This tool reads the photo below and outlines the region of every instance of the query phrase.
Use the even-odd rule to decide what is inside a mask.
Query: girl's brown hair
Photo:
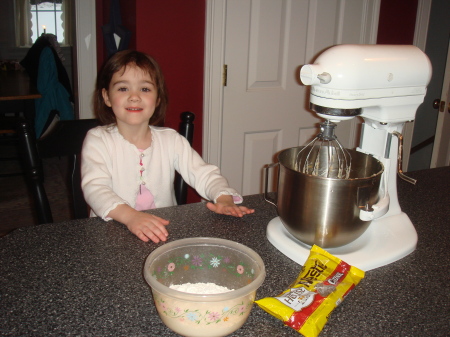
[[[149,122],[150,125],[163,125],[168,102],[168,97],[164,79],[160,66],[153,58],[146,54],[141,52],[130,50],[124,50],[116,53],[107,61],[98,75],[94,97],[94,107],[95,117],[99,120],[102,125],[116,124],[116,118],[111,108],[105,104],[102,94],[103,89],[108,90],[112,78],[115,73],[119,71],[125,71],[127,66],[136,66],[145,72],[150,75],[155,84],[157,91],[157,97],[159,102]]]

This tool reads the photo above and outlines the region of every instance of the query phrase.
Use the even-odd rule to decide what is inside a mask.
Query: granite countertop
[[[143,277],[142,270],[145,259],[159,245],[141,242],[121,224],[93,218],[19,229],[0,239],[0,336],[52,336],[75,335],[112,336],[177,336],[161,322],[154,306],[150,290]],[[450,330],[449,243],[449,195],[450,167],[408,173],[419,181],[415,186],[399,180],[398,185],[400,205],[415,225],[419,238],[417,249],[406,257],[387,266],[366,272],[366,276],[339,307],[334,310],[320,336],[447,336]],[[266,238],[266,226],[276,215],[276,209],[264,201],[262,195],[245,196],[244,204],[257,210],[254,214],[238,219],[212,213],[201,203],[158,209],[151,212],[171,221],[169,241],[188,237],[209,236],[237,241],[255,250],[265,262],[267,277],[257,293],[257,299],[278,294],[294,280],[302,267],[279,252]],[[247,322],[231,336],[299,336],[299,334],[255,305]]]

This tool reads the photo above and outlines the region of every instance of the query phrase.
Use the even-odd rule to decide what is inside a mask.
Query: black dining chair
[[[99,125],[97,119],[82,119],[80,120],[62,120],[57,122],[53,128],[43,137],[36,140],[35,136],[34,129],[29,122],[23,121],[19,124],[18,130],[20,141],[20,146],[24,167],[24,171],[35,206],[38,222],[39,224],[52,223],[53,219],[50,205],[44,185],[44,173],[41,159],[57,157],[69,157],[69,171],[70,173],[69,182],[71,194],[71,200],[73,215],[75,219],[87,218],[89,215],[89,208],[84,199],[81,187],[81,178],[80,157],[83,141],[88,131],[95,126]],[[192,144],[193,134],[193,122],[195,115],[191,112],[184,112],[181,116],[181,120],[179,132]],[[174,185],[177,202],[179,204],[185,204],[187,200],[187,185],[178,173]]]
[[[27,100],[14,100],[0,101],[0,163],[2,167],[0,175],[1,178],[24,175],[20,163],[19,148],[19,136],[17,131],[17,127],[20,122],[26,119],[28,115],[34,111],[34,100],[31,99]]]
[[[34,202],[37,218],[39,224],[52,223],[53,219],[51,210],[44,184],[44,173],[41,159],[59,157],[68,157],[69,160],[68,169],[70,173],[70,195],[74,219],[84,218],[88,217],[88,208],[85,202],[81,188],[80,155],[82,146],[85,136],[89,129],[99,125],[97,119],[82,119],[80,120],[62,120],[57,122],[47,134],[43,137],[36,139],[34,129],[27,121],[20,122],[18,131],[20,139],[20,146],[24,169],[25,176]]]
[[[191,112],[183,112],[181,115],[181,120],[179,128],[179,133],[187,139],[192,146],[193,135],[194,133],[194,125],[193,123],[195,118],[195,114]],[[174,185],[175,191],[176,200],[178,205],[182,205],[187,203],[187,199],[188,185],[181,177],[178,173],[176,173]]]
[[[20,167],[20,158],[18,154],[18,148],[19,138],[17,132],[17,124],[24,119],[20,117],[6,116],[0,116],[0,162],[2,166],[0,177],[4,178],[23,174],[22,170]]]

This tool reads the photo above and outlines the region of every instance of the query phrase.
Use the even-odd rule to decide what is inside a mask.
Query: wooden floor
[[[22,227],[37,225],[36,213],[34,209],[33,201],[29,193],[25,178],[21,173],[17,175],[8,177],[0,177],[0,236],[4,236],[13,230]],[[54,222],[60,222],[71,218],[69,195],[66,182],[67,170],[66,158],[52,158],[44,161],[43,164],[45,179],[44,183],[48,198],[51,206]],[[17,160],[0,160],[0,174],[8,173],[21,172],[22,168]],[[0,146],[0,158],[2,158],[16,154],[14,147],[6,146]]]

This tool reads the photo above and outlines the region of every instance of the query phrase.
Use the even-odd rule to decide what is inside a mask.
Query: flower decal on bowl
[[[201,257],[197,256],[194,256],[192,260],[191,261],[192,265],[200,267],[201,265],[202,267],[202,261]]]
[[[198,319],[198,314],[195,312],[188,312],[187,311],[186,316],[190,321],[197,321]]]
[[[216,321],[220,319],[220,314],[217,312],[210,312],[208,315],[208,320],[211,321]]]
[[[213,257],[210,261],[210,265],[214,267],[215,268],[217,268],[220,264],[220,259],[216,257]]]
[[[168,267],[167,265],[167,269],[169,272],[173,272],[174,271],[176,266],[175,265],[174,263],[169,263]]]

